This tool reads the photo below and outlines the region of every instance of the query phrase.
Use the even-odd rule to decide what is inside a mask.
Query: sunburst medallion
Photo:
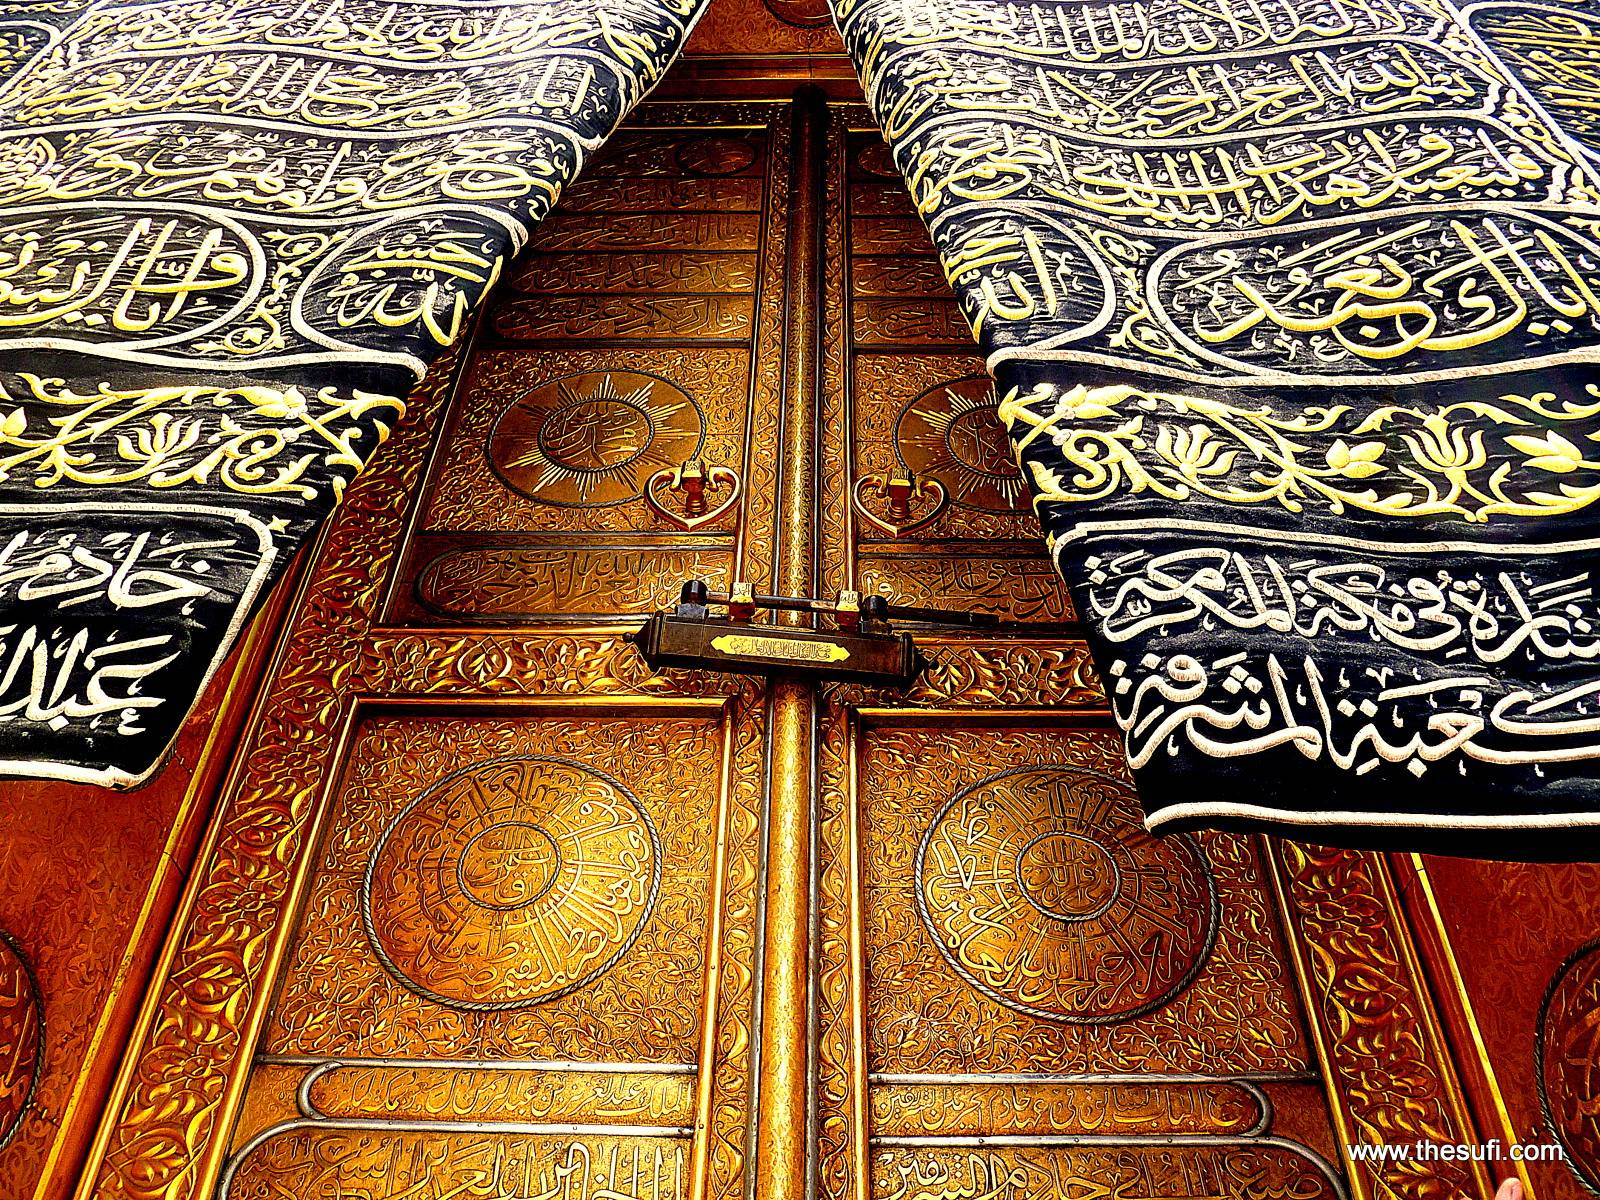
[[[904,465],[917,476],[936,478],[948,488],[952,504],[1001,514],[1027,510],[1028,502],[1024,480],[1015,462],[1007,433],[997,414],[997,403],[992,380],[986,376],[974,376],[939,384],[918,396],[900,415],[895,428],[896,449]]]
[[[606,507],[639,498],[648,477],[661,468],[676,466],[698,454],[704,432],[704,415],[691,396],[665,379],[638,371],[589,372],[555,379],[536,386],[500,415],[489,434],[488,457],[498,475],[510,488],[542,503],[565,507]]]

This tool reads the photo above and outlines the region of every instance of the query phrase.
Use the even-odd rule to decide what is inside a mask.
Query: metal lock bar
[[[836,600],[757,594],[749,583],[734,583],[728,592],[713,591],[704,581],[684,582],[676,608],[652,615],[643,628],[630,637],[652,669],[679,667],[759,675],[788,674],[908,687],[927,663],[908,632],[892,630],[890,618],[900,618],[984,628],[999,623],[991,615],[888,605],[882,596],[865,596],[847,589]],[[753,619],[758,610],[802,612],[831,618],[836,628],[820,629],[766,624]],[[725,610],[714,615],[713,606]]]

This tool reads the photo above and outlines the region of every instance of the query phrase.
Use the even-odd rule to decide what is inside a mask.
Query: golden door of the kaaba
[[[1347,1142],[1473,1141],[1473,1126],[1383,859],[1243,836],[1146,836],[1097,681],[1053,577],[969,337],[907,196],[863,110],[813,99],[646,104],[543,225],[462,352],[427,381],[403,426],[339,509],[310,558],[117,1079],[81,1195],[169,1200],[646,1200],[879,1196],[891,1200],[1436,1197],[1485,1194],[1482,1167],[1454,1163],[1350,1165]],[[921,631],[933,665],[907,693],[693,672],[651,673],[625,637],[688,578],[824,596],[850,585],[905,603],[982,610],[1004,618],[993,632]],[[694,458],[717,470],[705,513],[679,521],[683,495],[658,475]],[[920,482],[913,506],[891,510],[883,480],[902,472]]]

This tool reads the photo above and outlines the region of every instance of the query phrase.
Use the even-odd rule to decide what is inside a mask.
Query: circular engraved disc
[[[917,474],[935,477],[948,488],[953,504],[1001,514],[1028,510],[1028,494],[1005,429],[997,414],[997,402],[992,379],[984,374],[942,383],[920,394],[902,411],[895,428],[896,449],[904,465]]]
[[[41,1000],[36,980],[28,963],[17,944],[6,934],[0,931],[0,1149],[4,1148],[14,1136],[31,1101],[42,1062],[44,1030]]]
[[[963,979],[990,998],[1029,1015],[1068,1023],[1099,1024],[1127,1020],[1165,1004],[1189,985],[1207,960],[1218,932],[1218,898],[1204,850],[1191,835],[1152,836],[1143,828],[1135,794],[1127,784],[1093,771],[1068,765],[1039,765],[1001,771],[953,795],[930,824],[914,861],[918,912],[942,954]]]
[[[515,1009],[554,999],[589,984],[616,964],[638,937],[655,904],[662,871],[660,844],[652,821],[634,796],[618,780],[568,759],[532,756],[493,760],[455,772],[406,806],[384,831],[371,854],[362,890],[363,919],[378,959],[405,986],[444,1005],[468,1010]]]
[[[1575,952],[1556,974],[1544,998],[1538,1022],[1535,1047],[1538,1087],[1545,1120],[1565,1152],[1567,1164],[1588,1189],[1600,1196],[1600,941]]]
[[[661,377],[633,371],[584,372],[537,384],[499,416],[489,434],[488,455],[495,472],[510,488],[545,504],[567,507],[605,507],[638,498],[649,476],[663,467],[674,467],[697,454],[704,434],[703,414],[688,394]]]

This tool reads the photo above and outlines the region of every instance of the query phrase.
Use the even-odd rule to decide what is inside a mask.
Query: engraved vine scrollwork
[[[45,1044],[44,1014],[38,981],[31,964],[18,943],[7,933],[0,931],[0,1152],[4,1150],[16,1135],[31,1106],[43,1063]]]
[[[1289,910],[1291,937],[1300,945],[1308,1003],[1315,1008],[1314,1019],[1324,1034],[1327,1057],[1325,1065],[1357,1141],[1364,1144],[1469,1143],[1473,1140],[1427,1007],[1422,982],[1411,969],[1380,874],[1384,869],[1373,854],[1317,847],[1275,839],[1271,845]],[[1381,1196],[1479,1195],[1479,1180],[1468,1162],[1402,1161],[1354,1164]]]
[[[1540,1106],[1548,1126],[1565,1151],[1565,1163],[1586,1189],[1600,1197],[1600,1037],[1596,1037],[1600,1022],[1600,941],[1577,948],[1553,975],[1542,1000],[1535,1030],[1535,1067]]]

